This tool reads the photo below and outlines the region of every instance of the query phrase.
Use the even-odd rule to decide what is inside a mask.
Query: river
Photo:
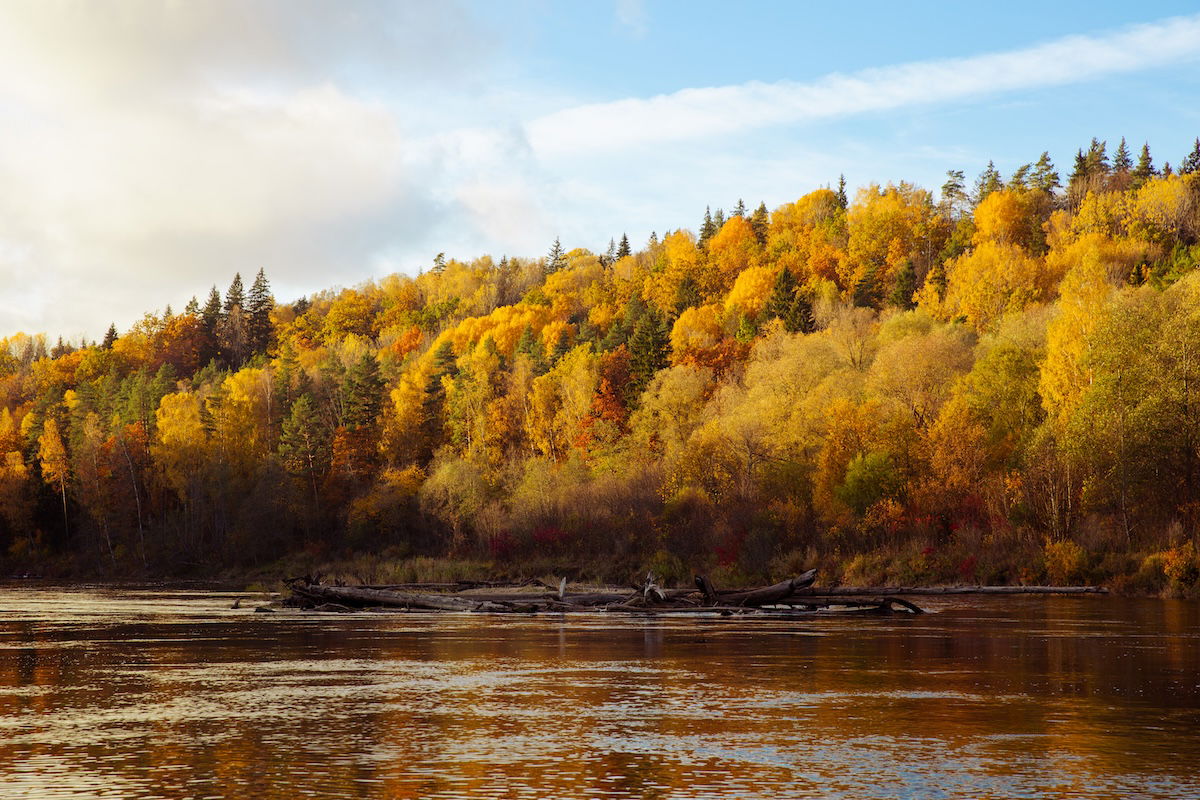
[[[1200,603],[1103,597],[923,598],[928,615],[881,618],[816,616],[804,620],[514,616],[451,614],[346,615],[261,614],[229,608],[236,595],[208,592],[0,587],[0,798],[585,798],[1171,798],[1200,797]]]

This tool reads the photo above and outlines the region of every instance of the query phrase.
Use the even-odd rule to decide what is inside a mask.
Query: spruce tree
[[[743,219],[746,215],[746,208],[743,199],[739,197],[737,204],[733,210],[732,215]]]
[[[1088,169],[1088,176],[1107,176],[1110,172],[1110,167],[1106,152],[1106,141],[1101,141],[1093,137],[1087,153],[1085,157]]]
[[[894,286],[889,298],[889,303],[894,306],[903,310],[910,310],[916,305],[913,298],[917,288],[917,279],[914,266],[911,259],[906,259],[900,270],[896,274]]]
[[[768,319],[778,318],[783,319],[787,316],[793,304],[798,284],[797,277],[785,266],[777,276],[771,293],[764,308],[764,312]]]
[[[1028,188],[1028,184],[1033,166],[1032,164],[1027,163],[1022,165],[1013,173],[1008,182],[1008,187],[1019,190],[1024,190]]]
[[[271,294],[269,284],[261,268],[257,274],[247,298],[247,320],[251,351],[256,352],[263,352],[269,347],[272,331],[270,314],[274,307],[274,299]]]
[[[550,364],[555,364],[572,349],[567,329],[563,329],[559,334],[552,349],[550,356]]]
[[[1113,157],[1112,168],[1115,173],[1125,173],[1130,171],[1133,165],[1131,157],[1124,137],[1122,137],[1119,143],[1118,148]]]
[[[1179,175],[1186,175],[1200,172],[1200,137],[1197,137],[1192,150],[1183,160],[1179,169]]]
[[[643,313],[637,324],[629,341],[630,363],[630,400],[636,400],[657,371],[667,366],[670,346],[669,335],[665,322],[652,312]]]
[[[793,333],[812,333],[817,329],[811,301],[804,291],[796,291],[791,303],[782,319],[786,330]]]
[[[710,207],[706,206],[704,217],[700,230],[699,243],[703,247],[707,242],[716,232],[714,220],[713,220]]]
[[[100,348],[106,350],[111,350],[118,336],[118,332],[115,326],[115,323],[112,323],[106,333]]]
[[[565,256],[559,239],[557,236],[547,256],[545,264],[544,273],[548,275],[561,270],[566,264]]]
[[[223,308],[224,315],[228,317],[235,307],[245,310],[245,298],[242,280],[239,273],[235,273],[234,279],[226,293]]]
[[[527,356],[530,361],[534,373],[538,375],[544,374],[547,370],[544,348],[540,338],[534,334],[531,326],[527,325],[515,345],[515,353]]]
[[[761,202],[750,219],[750,226],[759,244],[762,245],[766,243],[769,230],[769,216],[765,202]]]
[[[443,378],[455,378],[458,373],[455,355],[450,341],[444,341],[434,353],[430,377],[426,385],[422,408],[423,417],[421,425],[426,441],[425,457],[429,459],[442,436],[444,428],[445,400],[445,389]]]
[[[716,212],[713,215],[713,225],[714,235],[722,229],[726,220],[725,214],[722,208],[718,208]]]
[[[1133,188],[1138,188],[1156,174],[1148,143],[1144,143],[1139,156],[1137,163],[1132,172],[1133,180]]]
[[[627,235],[623,232],[616,254],[617,259],[623,258],[631,255],[631,250]]]
[[[198,317],[200,313],[200,308],[197,297],[193,296],[186,305],[184,311],[185,314]]]
[[[207,333],[211,336],[215,336],[216,328],[221,316],[222,310],[222,303],[220,294],[215,285],[213,285],[205,305],[202,312],[202,322]]]
[[[383,381],[379,374],[378,361],[371,353],[365,353],[346,373],[344,392],[345,404],[344,418],[346,427],[351,430],[371,428],[375,425],[382,406]]]
[[[676,292],[675,305],[675,309],[677,313],[681,313],[688,308],[697,307],[702,304],[702,297],[700,293],[699,288],[694,279],[691,275],[685,275],[678,285]]]
[[[838,188],[836,194],[837,205],[844,210],[848,208],[848,198],[846,190],[846,183],[844,174],[840,174],[839,177]]]

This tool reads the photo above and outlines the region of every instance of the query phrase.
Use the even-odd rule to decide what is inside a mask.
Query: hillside
[[[1107,581],[1128,589],[1190,591],[1200,571],[1195,545],[1200,506],[1200,143],[1178,171],[1155,169],[1147,147],[1139,160],[1092,140],[1064,184],[1046,155],[1005,180],[989,165],[972,188],[954,171],[938,196],[909,184],[815,190],[786,206],[706,213],[698,233],[671,230],[635,248],[622,236],[603,254],[554,246],[545,258],[442,259],[416,278],[399,275],[281,305],[273,300],[265,273],[174,312],[151,313],[131,329],[82,348],[22,333],[0,340],[0,574],[199,575],[273,565],[424,556],[478,562],[512,573],[555,567],[612,579],[650,568],[672,580],[703,566],[731,579],[788,575],[818,563],[829,577],[861,582]]]

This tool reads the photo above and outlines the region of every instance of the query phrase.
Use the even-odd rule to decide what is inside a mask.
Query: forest
[[[559,574],[624,581],[636,571],[687,582],[698,569],[728,582],[790,576],[815,566],[828,581],[860,584],[1098,582],[1131,592],[1194,593],[1200,573],[1200,141],[1176,168],[1094,138],[1062,178],[1046,152],[1006,178],[990,162],[973,183],[955,169],[937,193],[907,183],[818,189],[782,206],[705,211],[698,230],[665,230],[636,248],[621,234],[601,253],[554,243],[545,257],[436,258],[416,277],[399,274],[280,303],[263,271],[174,311],[168,306],[97,342],[50,344],[42,333],[0,337],[0,576],[117,577],[249,575],[350,563],[364,575]]]

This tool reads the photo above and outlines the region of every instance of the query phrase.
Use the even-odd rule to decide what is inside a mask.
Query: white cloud
[[[1073,36],[1023,49],[965,58],[921,62],[864,71],[848,75],[833,74],[811,83],[782,82],[770,83],[753,82],[731,86],[687,89],[650,98],[632,98],[565,109],[532,121],[528,126],[530,140],[537,154],[550,157],[727,134],[755,128],[985,96],[1000,92],[1070,84],[1113,74],[1151,68],[1196,59],[1200,54],[1200,19],[1199,15],[1136,26],[1104,36]]]

